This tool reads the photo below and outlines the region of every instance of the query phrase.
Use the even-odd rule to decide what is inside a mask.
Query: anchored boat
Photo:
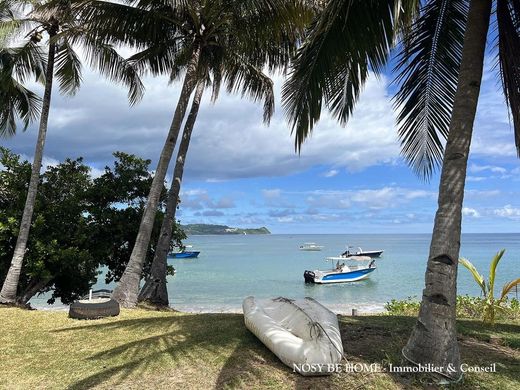
[[[171,257],[176,258],[197,258],[200,253],[200,251],[188,251],[185,249],[191,249],[193,245],[186,245],[184,250],[183,250],[179,252],[173,252],[169,254]]]
[[[377,250],[365,251],[360,247],[358,247],[356,251],[351,251],[352,246],[348,246],[346,251],[341,254],[341,257],[348,258],[346,257],[359,256],[367,256],[373,258],[380,257],[384,251],[385,250]]]
[[[317,270],[311,271],[307,269],[304,273],[304,278],[306,283],[315,283],[322,284],[359,281],[368,278],[370,274],[376,269],[375,260],[367,256],[351,256],[347,258],[343,257],[329,257],[325,260],[337,264],[330,270]]]
[[[170,255],[174,258],[197,258],[200,253],[200,251],[182,251],[177,253],[173,253]]]
[[[322,247],[324,246],[318,245],[315,243],[305,243],[302,245],[300,245],[299,249],[305,251],[320,251],[324,248]]]

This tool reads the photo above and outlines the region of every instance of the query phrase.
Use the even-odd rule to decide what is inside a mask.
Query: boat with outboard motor
[[[326,261],[336,262],[335,267],[330,270],[317,270],[311,271],[307,269],[304,273],[304,278],[306,283],[311,283],[324,284],[346,282],[352,282],[365,279],[376,269],[375,260],[367,256],[351,256],[347,258],[341,257],[327,257]]]

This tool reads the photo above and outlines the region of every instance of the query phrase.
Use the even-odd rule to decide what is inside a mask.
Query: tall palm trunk
[[[163,221],[155,254],[152,264],[150,275],[142,289],[139,295],[139,301],[146,301],[158,306],[168,306],[169,304],[166,282],[167,266],[167,257],[170,247],[172,233],[182,180],[183,173],[191,136],[198,113],[204,89],[204,82],[200,81],[197,86],[188,118],[185,124],[182,140],[180,144],[175,167],[173,180],[168,195],[166,214]]]
[[[458,84],[444,157],[439,190],[438,209],[436,214],[425,279],[426,285],[424,290],[418,319],[406,346],[403,350],[403,355],[411,362],[425,364],[430,363],[435,366],[444,368],[443,375],[451,379],[457,379],[461,376],[459,351],[456,330],[456,287],[461,231],[462,210],[467,164],[482,75],[486,38],[490,20],[491,0],[471,0],[465,36]]]
[[[45,86],[38,134],[27,195],[15,248],[10,267],[0,293],[0,303],[12,304],[17,302],[17,289],[28,241],[31,223],[36,200],[47,130],[51,99],[56,46],[52,41],[49,46],[47,66],[45,76]],[[57,33],[49,32],[50,39]]]
[[[126,268],[119,282],[112,295],[123,307],[134,307],[137,302],[140,281],[153,227],[157,209],[162,191],[166,174],[177,140],[180,128],[193,90],[196,82],[196,72],[200,53],[200,49],[196,49],[193,54],[187,69],[181,92],[167,138],[163,147],[145,207],[135,244]]]

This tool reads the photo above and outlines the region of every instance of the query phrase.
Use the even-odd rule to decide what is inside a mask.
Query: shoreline
[[[338,315],[348,316],[352,314],[352,309],[357,309],[357,315],[365,315],[382,314],[386,312],[383,304],[374,304],[374,303],[346,305],[330,304],[320,302],[330,310]],[[170,308],[181,313],[190,314],[242,314],[242,306],[193,306],[177,305],[175,306],[170,306]],[[54,305],[43,305],[32,302],[30,307],[34,310],[43,311],[50,311],[63,312],[68,311],[69,305],[58,304]]]

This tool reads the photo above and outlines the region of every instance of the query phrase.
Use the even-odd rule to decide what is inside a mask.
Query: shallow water
[[[250,235],[192,236],[185,242],[201,252],[197,259],[169,259],[169,263],[177,269],[177,274],[168,278],[169,303],[176,309],[186,311],[241,312],[241,302],[245,296],[252,295],[262,298],[281,296],[292,298],[313,297],[338,312],[348,313],[353,308],[357,308],[362,312],[382,311],[385,303],[394,298],[420,297],[424,284],[424,276],[431,235],[426,234],[416,235]],[[462,239],[461,256],[468,258],[487,277],[490,260],[497,251],[503,248],[507,250],[498,268],[495,292],[499,293],[504,282],[520,276],[520,234],[465,234]],[[323,260],[328,256],[336,256],[345,250],[347,243],[355,247],[359,246],[366,250],[385,249],[384,255],[377,261],[377,268],[366,281],[325,285],[310,285],[304,283],[303,270],[326,269],[332,266]],[[458,294],[479,295],[480,291],[469,272],[463,267],[459,268]],[[298,246],[306,242],[314,242],[325,247],[319,252],[299,251]],[[32,302],[35,306],[45,306],[45,300],[37,299]],[[101,280],[94,288],[107,287]]]

